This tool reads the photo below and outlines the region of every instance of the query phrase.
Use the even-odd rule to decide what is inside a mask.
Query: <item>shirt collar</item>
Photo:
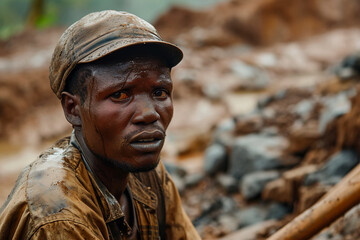
[[[125,215],[121,208],[120,204],[114,196],[110,193],[106,187],[93,171],[87,161],[81,147],[76,138],[74,131],[73,131],[70,139],[70,143],[78,149],[80,153],[85,166],[89,173],[90,178],[97,193],[100,198],[102,205],[107,205],[107,210],[105,207],[105,219],[106,223],[108,223],[116,220],[125,217]],[[151,209],[155,210],[157,206],[157,198],[155,193],[151,191],[148,187],[144,186],[136,177],[131,174],[130,175],[128,186],[129,190],[134,198],[138,201],[144,204]]]

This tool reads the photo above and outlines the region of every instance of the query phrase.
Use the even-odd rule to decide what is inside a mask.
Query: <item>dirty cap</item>
[[[163,41],[153,26],[144,20],[132,14],[125,12],[109,10],[89,14],[73,24],[63,33],[55,48],[51,61],[49,69],[50,84],[53,91],[60,100],[61,94],[65,87],[67,78],[77,64],[91,62],[103,57],[110,53],[123,48],[135,45],[141,45],[150,47],[159,51],[159,55],[165,58],[168,63],[169,67],[175,66],[182,60],[183,54],[179,48],[173,44]]]

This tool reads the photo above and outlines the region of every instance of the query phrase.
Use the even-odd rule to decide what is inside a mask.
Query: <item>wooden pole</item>
[[[358,165],[313,206],[305,211],[274,234],[267,240],[305,240],[315,235],[325,227],[329,225],[338,218],[346,213],[351,208],[360,203],[360,165]]]

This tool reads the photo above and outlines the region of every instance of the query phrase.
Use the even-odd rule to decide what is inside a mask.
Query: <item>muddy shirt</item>
[[[128,234],[131,234],[132,230],[125,220],[125,216],[118,201],[87,168],[86,163],[82,160],[80,152],[70,142],[69,138],[64,138],[45,152],[35,161],[22,171],[10,195],[0,210],[0,240],[9,239],[127,239]],[[183,210],[179,196],[173,182],[166,172],[162,163],[154,170],[159,177],[164,193],[166,239],[200,239],[200,238],[188,217]],[[159,231],[156,211],[158,202],[157,196],[151,189],[138,180],[134,175],[130,174],[128,188],[131,194],[136,214],[138,235],[143,239],[159,239]]]

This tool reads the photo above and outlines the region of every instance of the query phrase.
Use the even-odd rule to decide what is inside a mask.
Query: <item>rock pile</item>
[[[205,238],[209,236],[222,236],[237,230],[241,232],[247,231],[250,225],[263,224],[263,228],[253,231],[253,236],[245,239],[261,239],[261,236],[265,237],[295,216],[309,207],[338,182],[359,162],[359,140],[360,135],[358,119],[360,112],[360,87],[356,86],[360,79],[355,77],[336,92],[324,90],[324,85],[320,84],[314,87],[286,89],[260,99],[255,110],[249,113],[235,116],[217,125],[212,138],[212,144],[207,147],[204,156],[204,174],[196,180],[197,185],[189,184],[187,177],[182,181],[185,188],[193,186],[197,186],[183,193],[188,212],[193,212],[194,223]],[[203,194],[195,200],[194,195],[197,190]],[[274,221],[270,225],[268,220],[282,220]],[[194,210],[197,205],[201,210]],[[343,84],[339,78],[338,84]],[[320,239],[324,239],[324,233]]]

